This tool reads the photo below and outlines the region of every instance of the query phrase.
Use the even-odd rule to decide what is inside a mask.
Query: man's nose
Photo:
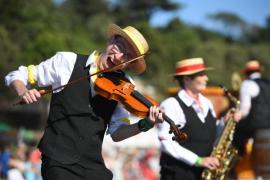
[[[118,53],[116,53],[115,56],[115,60],[119,62],[121,62],[124,54],[120,52]]]
[[[210,80],[209,79],[207,75],[205,75],[205,76],[206,81]]]

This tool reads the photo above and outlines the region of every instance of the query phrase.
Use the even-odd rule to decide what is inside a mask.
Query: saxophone
[[[218,158],[220,165],[217,169],[211,170],[207,168],[206,167],[202,173],[202,180],[224,180],[227,176],[229,172],[236,162],[238,157],[238,151],[234,148],[232,144],[236,123],[232,115],[227,122],[218,142],[215,146],[211,154],[211,157],[215,157]],[[235,106],[237,110],[239,110],[240,102],[240,101],[230,94],[226,88],[222,86],[223,89],[226,95],[229,99]]]

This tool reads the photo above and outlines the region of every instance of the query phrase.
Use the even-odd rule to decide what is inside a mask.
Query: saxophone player
[[[216,169],[219,165],[219,160],[215,157],[210,157],[210,156],[217,133],[217,127],[218,127],[225,123],[216,123],[225,121],[216,121],[216,115],[214,111],[212,103],[204,96],[201,93],[206,87],[208,81],[208,77],[206,71],[210,70],[211,68],[206,67],[202,58],[193,58],[182,60],[176,63],[176,69],[174,76],[181,88],[175,97],[170,97],[164,100],[161,104],[161,108],[163,108],[167,116],[168,116],[186,132],[188,136],[188,140],[182,143],[178,143],[172,140],[172,136],[169,132],[169,126],[165,123],[158,125],[158,134],[161,145],[161,155],[160,159],[161,171],[160,169],[161,180],[166,180],[187,179],[191,180],[200,179],[203,168]],[[230,109],[223,119],[226,121],[234,110]],[[233,113],[237,122],[241,118],[241,114],[237,112],[238,113]]]

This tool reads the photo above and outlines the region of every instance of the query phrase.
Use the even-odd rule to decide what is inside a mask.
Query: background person
[[[258,177],[260,176],[267,179],[270,178],[270,172],[269,168],[270,160],[270,112],[269,113],[270,105],[270,82],[267,78],[263,77],[263,70],[258,60],[252,60],[247,62],[242,71],[246,79],[242,82],[239,93],[240,101],[240,110],[242,113],[243,117],[236,127],[235,131],[233,144],[238,150],[239,154],[243,157],[239,162],[236,168],[236,173],[240,175],[244,174],[250,174],[254,175]]]
[[[242,71],[246,79],[242,83],[240,89],[239,95],[240,99],[240,110],[243,116],[242,120],[237,124],[234,140],[234,144],[239,150],[240,154],[244,153],[246,143],[249,138],[254,137],[255,132],[260,129],[269,129],[270,127],[270,81],[266,78],[262,76],[262,67],[256,59],[251,61],[247,62],[245,66]]]

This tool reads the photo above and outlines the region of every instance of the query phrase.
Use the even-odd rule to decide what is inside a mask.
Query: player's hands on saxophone
[[[242,117],[242,113],[238,110],[236,108],[233,108],[229,109],[224,118],[225,123],[226,122],[230,119],[232,118],[234,121],[238,122],[240,121]]]

